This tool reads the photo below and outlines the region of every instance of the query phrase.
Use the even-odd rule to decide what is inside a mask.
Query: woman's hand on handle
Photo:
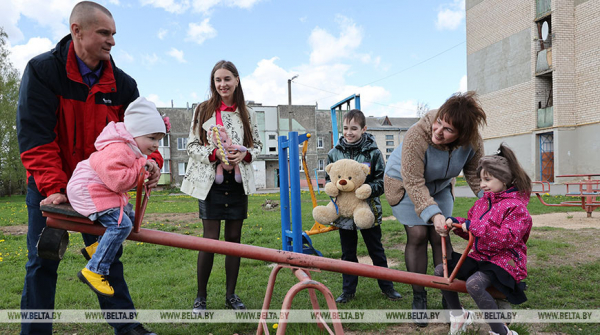
[[[447,236],[448,232],[447,225],[445,217],[441,214],[437,214],[433,216],[431,220],[432,220],[434,227],[436,231],[441,236]]]

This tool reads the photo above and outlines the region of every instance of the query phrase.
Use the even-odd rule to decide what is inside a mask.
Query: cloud
[[[460,80],[459,84],[459,88],[458,91],[461,92],[466,92],[468,90],[467,81],[467,75],[464,75]]]
[[[465,0],[455,0],[449,4],[442,5],[438,11],[437,17],[437,21],[435,23],[437,30],[454,30],[458,28],[464,20],[465,16]]]
[[[249,9],[262,0],[179,0],[181,1],[173,0],[141,0],[140,2],[143,6],[148,5],[152,6],[156,8],[161,8],[168,12],[178,14],[182,14],[186,12],[191,8],[193,12],[207,15],[211,14],[213,8],[219,5],[224,5],[230,7],[236,7],[244,9]]]
[[[69,33],[68,20],[71,11],[73,7],[80,0],[24,0],[18,1],[2,0],[2,10],[0,10],[0,21],[9,35],[9,39],[14,43],[22,40],[24,36],[17,24],[21,17],[26,17],[41,27],[49,30],[53,39],[57,40]]]
[[[135,59],[134,58],[132,55],[125,51],[121,50],[120,49],[117,53],[113,54],[113,58],[114,57],[117,64],[118,65],[122,63],[133,63]]]
[[[174,49],[176,48],[171,48],[171,50],[167,52],[168,55],[174,58],[179,62],[182,63],[186,63],[186,61],[184,58],[184,52],[180,50]]]
[[[150,94],[146,96],[147,100],[151,101],[152,102],[158,107],[171,107],[171,103],[170,102],[168,103],[161,101],[158,95],[156,94]]]
[[[217,31],[211,26],[209,22],[210,18],[207,18],[199,24],[195,23],[190,23],[186,39],[186,41],[192,41],[198,44],[202,44],[205,40],[213,38],[217,36]]]
[[[190,4],[188,0],[179,1],[173,0],[140,0],[141,6],[150,5],[156,8],[161,8],[170,13],[178,14],[182,14],[188,10],[190,6]]]
[[[161,28],[157,33],[157,37],[161,40],[163,40],[167,34],[169,30]]]
[[[11,53],[10,59],[15,68],[21,72],[19,73],[23,73],[28,61],[34,57],[40,54],[48,51],[54,47],[54,45],[49,39],[45,38],[35,37],[37,38],[32,38],[25,44],[21,45],[17,45],[13,47],[8,46]]]
[[[153,54],[146,54],[142,56],[142,62],[145,66],[149,67],[152,66],[157,63],[160,59],[155,53],[151,53]]]
[[[341,15],[337,15],[335,20],[338,24],[340,29],[340,33],[338,37],[332,35],[324,29],[317,27],[313,30],[309,38],[309,44],[312,49],[310,56],[310,60],[311,64],[322,64],[334,61],[351,56],[356,54],[355,50],[358,48],[362,41],[363,35],[362,27],[357,26],[352,20]],[[362,55],[356,55],[356,57],[362,57]]]

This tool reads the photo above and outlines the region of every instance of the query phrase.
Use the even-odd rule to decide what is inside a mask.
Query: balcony
[[[551,0],[536,0],[536,19],[538,19],[545,16],[551,12]]]
[[[540,76],[552,72],[552,48],[548,48],[546,49],[540,50],[537,55],[536,67],[535,74],[536,76]]]
[[[542,108],[538,109],[537,127],[540,128],[545,128],[553,126],[553,106],[548,106],[550,107]]]

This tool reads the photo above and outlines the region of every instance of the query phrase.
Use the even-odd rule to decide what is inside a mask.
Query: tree
[[[422,118],[430,109],[427,103],[417,101],[417,117]]]
[[[7,47],[7,42],[8,36],[2,27],[0,27],[0,195],[9,195],[17,193],[24,193],[26,184],[26,173],[20,159],[20,154],[18,146],[16,126],[16,117],[20,80],[19,72],[15,69],[9,59],[10,52]]]

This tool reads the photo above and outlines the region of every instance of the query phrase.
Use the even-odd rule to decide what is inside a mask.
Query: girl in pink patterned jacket
[[[532,226],[532,220],[527,208],[531,190],[531,180],[518,162],[512,150],[502,143],[496,155],[485,156],[480,159],[477,171],[481,178],[481,189],[485,192],[483,197],[476,201],[468,213],[468,218],[450,217],[446,221],[448,228],[453,223],[462,223],[462,229],[455,228],[454,232],[467,240],[470,231],[475,238],[473,248],[458,272],[457,278],[466,280],[467,290],[476,303],[480,310],[498,310],[497,302],[486,290],[492,286],[504,294],[510,303],[519,304],[527,300],[524,293],[525,283],[521,281],[527,277],[527,249],[526,245]],[[451,335],[462,333],[472,321],[472,312],[462,310],[457,292],[441,291],[451,310]],[[489,322],[491,330],[490,334],[518,334],[507,328],[505,324],[496,322]],[[454,268],[461,255],[455,252],[448,261],[449,272]],[[439,264],[434,271],[436,275],[443,276],[443,265]]]
[[[85,268],[77,274],[79,279],[90,287],[97,294],[110,297],[114,295],[114,290],[106,278],[112,263],[120,247],[131,231],[133,226],[134,214],[128,202],[129,198],[127,192],[136,186],[140,170],[148,163],[146,157],[158,149],[159,141],[165,136],[166,130],[165,123],[153,103],[140,96],[127,107],[124,117],[124,122],[109,122],[95,141],[96,152],[92,153],[89,159],[79,162],[67,186],[67,196],[73,208],[79,213],[102,224],[107,229],[95,248],[86,247],[84,255],[89,261]]]

